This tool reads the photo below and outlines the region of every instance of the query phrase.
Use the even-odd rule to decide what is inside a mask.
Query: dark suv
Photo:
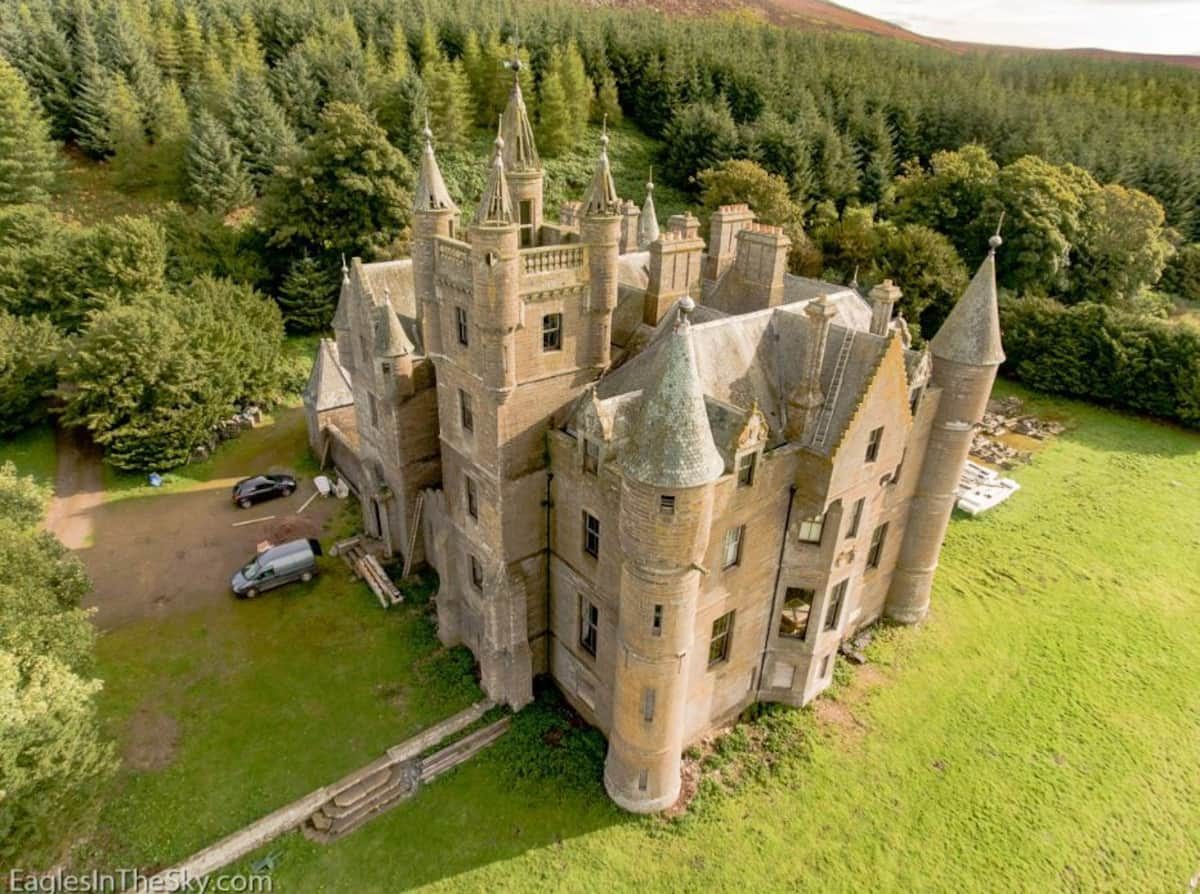
[[[253,504],[278,497],[291,495],[296,488],[296,479],[291,475],[285,474],[258,475],[240,481],[232,488],[232,499],[235,504],[243,509],[248,508]]]

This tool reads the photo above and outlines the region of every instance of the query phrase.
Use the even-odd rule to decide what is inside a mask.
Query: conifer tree
[[[0,435],[14,435],[28,426],[45,419],[47,411],[44,395],[54,387],[56,374],[55,356],[61,345],[62,337],[47,319],[36,316],[16,316],[0,311]]]
[[[189,192],[193,201],[200,207],[217,213],[224,214],[251,201],[253,197],[253,189],[249,175],[224,126],[206,110],[200,109],[195,116],[186,155],[186,166]]]
[[[177,36],[173,26],[169,19],[163,18],[157,21],[155,25],[154,42],[154,55],[155,61],[162,74],[167,78],[177,80],[183,75],[184,65]]]
[[[619,96],[616,81],[611,72],[606,69],[602,74],[593,111],[592,120],[597,123],[604,120],[614,123],[618,121],[624,116],[619,101]]]
[[[286,326],[289,331],[307,332],[320,331],[328,327],[333,315],[337,294],[338,277],[333,268],[323,265],[306,252],[292,264],[282,283],[277,300]]]
[[[48,192],[54,181],[57,168],[57,151],[49,136],[49,128],[21,76],[4,58],[0,56],[0,204],[42,202],[49,198]]]
[[[461,148],[469,141],[474,117],[469,83],[460,59],[450,63],[444,60],[425,67],[422,73],[429,99],[429,110],[431,118],[436,124],[440,143],[448,148]]]
[[[152,131],[153,139],[152,158],[157,180],[173,194],[179,194],[183,189],[186,181],[185,166],[186,152],[191,130],[188,109],[179,85],[173,80],[168,80],[161,91],[159,105],[155,110]]]
[[[256,73],[242,68],[235,74],[232,87],[229,120],[229,133],[253,181],[260,185],[296,146],[295,136],[282,111],[272,97],[265,79]]]
[[[203,32],[195,10],[190,7],[184,10],[178,40],[178,47],[183,83],[189,83],[199,73],[206,55]]]
[[[147,138],[142,109],[137,97],[123,75],[118,74],[113,78],[108,97],[109,132],[114,157],[113,162],[119,180],[126,185],[144,183],[148,172],[146,168],[149,155]]]
[[[590,117],[595,93],[594,86],[586,73],[584,63],[575,41],[570,39],[561,55],[561,74],[570,123],[569,145],[574,146],[583,136]]]
[[[573,112],[563,81],[563,57],[558,48],[554,48],[542,77],[540,88],[538,146],[546,156],[554,156],[568,149],[574,143],[575,127]]]
[[[419,50],[419,62],[423,76],[428,68],[436,65],[445,59],[438,42],[438,37],[432,20],[426,18],[423,26]]]
[[[386,132],[359,106],[334,102],[324,109],[318,130],[305,141],[300,152],[269,181],[262,211],[262,225],[272,244],[295,257],[306,249],[319,258],[333,258],[341,254],[365,256],[392,243],[407,228],[414,174],[406,158],[388,142]]]
[[[74,110],[74,141],[84,153],[94,159],[101,159],[112,153],[113,146],[110,131],[108,105],[112,76],[110,72],[98,64],[88,64],[82,69]]]

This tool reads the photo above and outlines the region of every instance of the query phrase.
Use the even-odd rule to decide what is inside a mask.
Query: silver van
[[[321,555],[320,543],[314,539],[298,539],[265,550],[233,575],[231,585],[235,596],[253,599],[262,592],[297,580],[308,582],[317,572],[315,557]]]

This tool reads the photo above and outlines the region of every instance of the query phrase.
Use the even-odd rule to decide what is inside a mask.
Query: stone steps
[[[415,794],[421,786],[473,756],[496,740],[508,727],[511,720],[507,717],[476,731],[422,759],[420,755],[477,722],[494,704],[485,700],[419,735],[327,788],[329,796],[302,824],[302,833],[311,840],[326,844],[346,835],[374,817]]]

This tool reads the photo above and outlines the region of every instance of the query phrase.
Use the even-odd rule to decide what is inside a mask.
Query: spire
[[[520,85],[520,74],[525,65],[519,58],[519,33],[514,48],[514,59],[503,64],[513,71],[513,84],[506,107],[501,118],[501,135],[505,138],[504,161],[507,170],[511,172],[540,171],[542,166],[539,158]]]
[[[678,303],[679,319],[667,343],[658,351],[656,377],[642,395],[640,411],[634,427],[631,447],[624,464],[625,472],[632,478],[643,483],[667,488],[692,487],[712,482],[724,472],[724,461],[713,442],[704,394],[696,367],[689,317],[696,305],[692,299],[685,297]]]
[[[414,211],[426,211],[457,210],[447,190],[434,153],[432,141],[433,134],[429,125],[428,111],[426,111],[424,133],[424,149],[421,161],[419,177],[415,192]]]
[[[928,345],[933,357],[973,366],[996,366],[1005,360],[1001,339],[995,271],[995,253],[1003,242],[998,232],[989,239],[990,250],[965,292]]]
[[[376,326],[375,352],[377,356],[384,358],[392,358],[412,353],[414,347],[404,330],[393,308],[390,303],[385,303],[380,310],[380,317]]]
[[[583,216],[608,216],[618,214],[620,203],[611,174],[607,152],[609,140],[605,115],[603,132],[601,138],[601,149],[596,169],[584,199],[582,211]]]
[[[512,204],[505,172],[504,153],[505,141],[499,132],[494,142],[495,148],[491,168],[481,201],[473,222],[478,225],[510,225],[514,222]]]
[[[659,238],[660,234],[653,197],[654,184],[651,166],[646,184],[646,197],[638,224],[638,245],[640,249],[644,249]]]

